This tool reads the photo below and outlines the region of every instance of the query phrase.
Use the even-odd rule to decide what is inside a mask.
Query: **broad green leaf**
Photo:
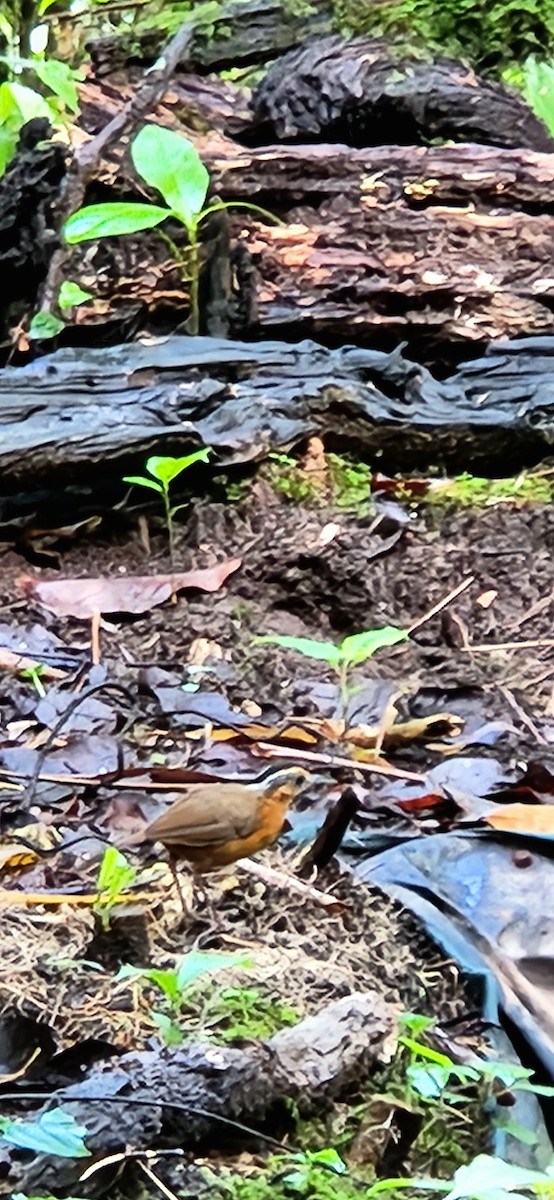
[[[545,124],[550,134],[554,137],[554,66],[544,61],[539,62],[533,56],[526,60],[524,67],[525,93],[529,103],[535,113]]]
[[[44,1112],[36,1121],[15,1121],[2,1118],[0,1122],[1,1138],[10,1144],[20,1148],[61,1157],[76,1158],[89,1157],[91,1152],[86,1148],[83,1139],[87,1132],[86,1128],[79,1126],[71,1115],[58,1108]]]
[[[191,465],[199,461],[208,462],[211,449],[207,447],[189,455],[181,457],[161,456],[154,456],[149,458],[145,465],[148,472],[166,486]]]
[[[37,313],[32,319],[29,330],[29,336],[31,340],[38,340],[52,338],[58,335],[65,327],[65,322],[60,319],[53,314],[45,311]]]
[[[20,126],[37,117],[51,118],[52,112],[46,100],[37,92],[30,88],[15,82],[5,82],[0,85],[0,122],[4,122],[8,118],[17,113],[20,118]]]
[[[345,1174],[347,1171],[347,1166],[338,1153],[334,1148],[328,1147],[318,1151],[307,1151],[307,1158],[309,1163],[324,1166],[336,1174]]]
[[[165,208],[147,204],[116,202],[86,206],[73,213],[65,223],[63,231],[66,242],[72,244],[104,237],[130,234],[155,227],[167,218],[171,213]]]
[[[92,294],[82,289],[79,285],[72,281],[64,281],[61,285],[58,296],[58,303],[61,309],[66,309],[77,306],[92,298]]]
[[[277,635],[273,636],[269,635],[253,639],[257,643],[276,644],[283,648],[299,652],[305,656],[326,662],[335,667],[339,667],[341,660],[341,654],[339,648],[333,643],[318,641],[300,637],[293,637]]]
[[[520,1167],[509,1163],[497,1157],[481,1154],[469,1163],[457,1169],[453,1179],[454,1186],[447,1196],[447,1200],[460,1200],[467,1197],[477,1200],[488,1200],[497,1196],[502,1192],[513,1193],[513,1189],[530,1189],[536,1184],[542,1185],[547,1184],[554,1185],[553,1175]]]
[[[177,973],[177,982],[180,993],[191,986],[197,979],[210,972],[235,966],[241,966],[245,967],[252,964],[244,955],[230,953],[202,951],[191,951],[183,957]]]
[[[143,477],[123,477],[123,482],[127,482],[133,484],[150,488],[158,493],[163,495],[164,490],[162,486],[154,481],[154,480]]]
[[[136,170],[145,181],[160,192],[168,205],[181,219],[187,227],[195,228],[206,198],[209,185],[209,174],[193,144],[176,132],[150,123],[143,127],[132,142],[131,155]]]
[[[122,965],[115,978],[115,983],[128,979],[144,979],[154,984],[160,988],[170,1003],[174,1004],[179,997],[179,990],[177,982],[177,973],[175,969],[147,968],[138,968],[127,965]]]
[[[67,63],[54,59],[34,59],[32,63],[32,67],[41,82],[60,98],[67,109],[75,114],[79,108],[79,98],[76,83],[76,74]]]
[[[347,637],[340,643],[339,650],[342,659],[353,664],[363,662],[381,648],[391,646],[408,639],[409,635],[407,631],[397,627],[387,626],[380,629],[371,630]]]

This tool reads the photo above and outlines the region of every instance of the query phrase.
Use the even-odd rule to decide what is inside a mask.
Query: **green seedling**
[[[169,492],[170,484],[184,471],[196,462],[208,462],[211,449],[208,447],[189,455],[177,458],[169,456],[155,456],[148,458],[145,464],[145,468],[153,478],[143,476],[123,477],[123,481],[129,483],[152,489],[162,496],[164,506],[169,545],[169,552],[171,567],[175,570],[174,516],[184,505],[171,506]]]
[[[78,306],[86,302],[92,298],[92,293],[84,290],[76,283],[70,280],[66,280],[61,283],[58,295],[58,304],[61,310],[68,310]]]
[[[39,697],[44,698],[46,695],[46,690],[42,682],[42,677],[46,669],[43,664],[35,664],[20,671],[20,679],[30,681],[34,687]]]
[[[225,202],[218,199],[206,205],[210,176],[193,144],[177,132],[148,123],[141,129],[131,144],[131,156],[137,175],[163,196],[166,207],[145,203],[118,202],[86,206],[73,213],[64,225],[64,238],[70,244],[128,234],[155,228],[169,248],[182,274],[190,279],[190,311],[187,331],[195,336],[199,329],[200,237],[202,225],[210,215],[232,208],[246,208],[275,223],[280,223],[272,214],[252,203],[235,201]],[[183,226],[188,237],[188,252],[182,253],[171,237],[157,227],[171,218]]]
[[[349,695],[349,676],[352,667],[365,661],[374,655],[379,649],[393,646],[408,639],[410,632],[399,627],[386,626],[380,629],[370,630],[346,637],[339,644],[302,638],[272,635],[256,638],[255,643],[274,644],[300,653],[306,657],[327,662],[335,671],[338,677],[339,690],[345,722],[346,721]]]
[[[505,1063],[487,1059],[475,1059],[470,1065],[458,1064],[448,1055],[438,1051],[420,1039],[431,1030],[435,1021],[419,1014],[406,1013],[401,1017],[400,1024],[407,1032],[400,1034],[398,1041],[408,1052],[409,1058],[406,1075],[410,1085],[423,1099],[432,1101],[443,1097],[454,1103],[460,1103],[460,1097],[446,1092],[448,1085],[453,1081],[465,1087],[484,1080],[492,1094],[499,1090],[523,1091],[546,1097],[554,1097],[554,1087],[530,1083],[534,1072],[515,1063]]]
[[[243,955],[217,952],[191,951],[185,954],[176,968],[137,968],[130,965],[122,966],[116,978],[117,982],[124,980],[136,980],[154,985],[161,991],[169,1009],[169,1014],[151,1009],[151,1015],[158,1027],[166,1044],[171,1045],[179,1044],[184,1038],[179,1025],[173,1018],[180,1013],[186,997],[201,978],[210,973],[233,967],[247,968],[252,965],[252,961]]]
[[[110,926],[112,908],[125,898],[123,892],[136,882],[138,871],[115,847],[108,847],[104,854],[96,882],[96,890],[98,894],[98,898],[93,907],[100,919],[104,930],[108,930]]]

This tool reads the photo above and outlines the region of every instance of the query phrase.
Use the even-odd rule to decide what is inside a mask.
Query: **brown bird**
[[[218,869],[255,854],[270,845],[281,833],[289,806],[309,778],[308,770],[296,766],[288,768],[270,768],[251,782],[219,782],[192,784],[181,797],[147,827],[142,836],[145,840],[158,841],[168,849],[171,869],[184,907],[183,899],[175,869],[175,861],[183,859],[191,863],[195,873],[203,873]]]

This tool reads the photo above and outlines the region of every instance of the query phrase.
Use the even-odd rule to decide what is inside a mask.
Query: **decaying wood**
[[[386,336],[389,345],[409,335],[434,351],[452,341],[484,343],[495,337],[550,333],[554,330],[552,311],[554,246],[552,199],[554,184],[554,155],[473,145],[429,147],[391,146],[355,150],[344,145],[280,146],[248,149],[220,133],[192,135],[212,175],[213,189],[222,199],[255,201],[284,219],[283,226],[262,225],[245,211],[231,217],[236,249],[231,268],[235,284],[234,310],[228,313],[228,329],[236,337],[275,334],[354,340]],[[143,238],[140,262],[129,263],[131,239],[120,239],[100,251],[111,255],[112,315],[131,298],[155,311],[186,313],[188,295],[173,263],[166,258],[145,288],[144,252],[155,255],[157,250]],[[115,194],[132,183],[116,156],[102,169],[102,183],[116,185]],[[98,256],[87,247],[88,274],[81,281],[89,290]],[[105,322],[101,306],[97,317],[84,309],[79,321]],[[85,250],[74,254],[72,272],[82,272]],[[121,295],[120,278],[126,281],[125,295]]]
[[[393,1042],[396,1017],[395,1009],[374,992],[350,994],[289,1029],[283,1029],[265,1042],[252,1042],[243,1048],[194,1043],[181,1048],[124,1054],[115,1069],[99,1068],[90,1072],[86,1081],[50,1095],[47,1107],[61,1105],[86,1131],[86,1143],[91,1152],[105,1154],[167,1144],[167,1138],[191,1150],[198,1142],[220,1144],[226,1119],[259,1129],[276,1109],[285,1114],[285,1102],[293,1102],[303,1116],[322,1110],[355,1080],[358,1085],[378,1062],[387,1061]],[[40,1153],[31,1164],[13,1161],[9,1185],[42,1195],[75,1185],[89,1160],[56,1159]],[[90,1184],[80,1184],[79,1195],[90,1195]],[[87,1098],[96,1096],[102,1103],[87,1103]]]
[[[311,4],[302,12],[301,7],[283,0],[232,0],[209,14],[209,37],[200,26],[194,38],[191,55],[193,66],[215,71],[234,66],[249,66],[266,62],[297,45],[302,45],[308,36],[331,31],[333,15],[332,4],[325,0],[318,0],[317,8]],[[150,18],[150,28],[122,26],[116,35],[90,38],[87,47],[97,78],[126,68],[130,60],[148,63],[156,57],[164,40],[163,27],[155,28],[155,21]],[[59,20],[67,19],[63,13]]]
[[[60,484],[78,467],[80,479],[93,479],[99,463],[114,463],[114,469],[139,452],[174,452],[199,442],[215,447],[219,463],[243,462],[264,456],[269,449],[288,447],[316,434],[367,455],[382,454],[388,469],[407,469],[442,462],[448,467],[514,469],[545,456],[554,441],[554,404],[551,382],[554,359],[554,337],[493,344],[484,357],[463,365],[445,381],[438,381],[429,370],[396,351],[389,354],[349,346],[332,352],[314,343],[241,343],[209,338],[175,337],[109,349],[63,349],[22,369],[6,368],[0,371],[0,467],[5,492],[15,490],[18,482],[56,477]]]
[[[413,144],[438,138],[508,147],[526,146],[541,151],[554,150],[554,141],[520,95],[499,83],[479,78],[471,68],[447,59],[401,61],[398,48],[376,39],[358,38],[348,41],[336,36],[314,39],[276,60],[256,90],[253,99],[254,114],[264,126],[265,140],[283,139],[344,141],[353,146]]]
[[[378,329],[395,341],[409,334],[428,345],[456,341],[485,342],[496,337],[553,332],[554,219],[551,200],[554,183],[554,156],[523,150],[498,150],[474,145],[447,147],[379,147],[363,150],[324,145],[245,151],[213,161],[215,187],[227,199],[247,195],[268,206],[273,192],[278,193],[287,224],[275,227],[240,221],[234,218],[242,255],[248,254],[256,276],[255,303],[250,330],[345,339],[375,338]]]

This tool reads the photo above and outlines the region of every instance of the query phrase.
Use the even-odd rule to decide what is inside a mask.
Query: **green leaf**
[[[170,215],[168,209],[148,204],[118,202],[86,206],[78,210],[69,217],[64,226],[63,233],[67,243],[74,244],[103,237],[125,235],[152,228],[158,225]]]
[[[457,1169],[454,1175],[454,1186],[447,1196],[447,1200],[464,1200],[469,1197],[478,1200],[494,1200],[503,1192],[512,1193],[514,1189],[530,1189],[536,1184],[542,1185],[546,1183],[553,1187],[554,1183],[553,1175],[520,1167],[509,1163],[497,1157],[481,1154],[469,1163]]]
[[[186,456],[176,458],[169,456],[153,456],[147,460],[145,465],[150,474],[167,486],[175,478],[190,466],[199,461],[208,463],[211,449],[207,447]]]
[[[177,973],[177,982],[180,993],[189,987],[204,974],[218,970],[235,966],[248,967],[252,962],[243,955],[230,953],[201,951],[191,951],[183,957]]]
[[[184,1034],[180,1027],[166,1014],[158,1011],[150,1010],[150,1015],[155,1024],[158,1028],[163,1041],[166,1046],[174,1046],[181,1045],[184,1039]]]
[[[339,648],[333,643],[298,637],[280,636],[268,636],[254,638],[255,643],[275,644],[287,649],[299,652],[305,656],[326,662],[335,667],[341,663],[341,654]]]
[[[180,218],[189,229],[195,229],[206,198],[209,185],[209,174],[193,144],[176,132],[150,123],[143,127],[132,142],[131,155],[136,170],[147,183],[159,191],[168,205]]]
[[[83,1139],[87,1132],[86,1128],[77,1125],[73,1117],[59,1107],[45,1112],[36,1121],[15,1121],[4,1118],[0,1119],[1,1136],[3,1140],[16,1147],[61,1157],[74,1158],[88,1157],[91,1153],[84,1144]]]
[[[41,82],[60,98],[67,109],[74,114],[79,111],[79,97],[76,84],[76,74],[67,63],[54,59],[32,59],[32,67]]]
[[[0,123],[16,115],[19,119],[19,127],[36,117],[45,117],[50,119],[52,115],[51,110],[46,100],[35,90],[15,82],[5,82],[0,85]]]
[[[153,480],[143,477],[123,477],[123,482],[127,482],[133,484],[150,488],[163,495],[164,491],[164,488]]]
[[[137,869],[126,858],[121,852],[111,845],[105,851],[98,874],[96,886],[99,893],[108,893],[113,896],[118,895],[128,886],[136,881]]]
[[[352,664],[363,662],[381,648],[391,646],[408,639],[409,635],[407,631],[397,627],[387,626],[380,629],[371,630],[347,637],[338,645],[341,658]]]
[[[29,336],[31,340],[39,340],[52,338],[57,336],[65,327],[65,322],[49,312],[38,312],[32,319],[29,330]]]
[[[17,147],[19,135],[18,131],[13,132],[5,126],[0,125],[0,179],[5,171],[15,154]]]
[[[68,309],[79,305],[92,298],[92,294],[82,289],[79,285],[72,281],[64,281],[61,285],[58,296],[58,303],[61,309]]]
[[[325,1167],[336,1174],[345,1174],[347,1171],[347,1166],[338,1153],[334,1148],[328,1147],[318,1151],[307,1151],[308,1163]]]
[[[544,61],[537,61],[533,56],[525,61],[524,68],[525,93],[528,100],[535,113],[545,124],[550,134],[554,137],[554,66]]]

